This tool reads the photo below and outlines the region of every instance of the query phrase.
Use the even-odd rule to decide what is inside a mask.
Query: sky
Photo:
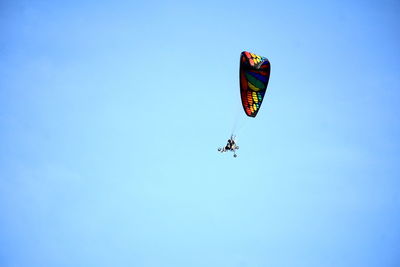
[[[2,0],[0,4],[0,265],[6,267],[35,266],[240,267],[383,267],[400,266],[400,15],[400,3],[396,1],[208,1],[40,1]],[[271,77],[265,98],[256,119],[246,117],[241,106],[239,90],[239,57],[243,50],[267,57],[271,63]],[[216,152],[218,147],[224,145],[233,130],[237,136],[238,158]]]

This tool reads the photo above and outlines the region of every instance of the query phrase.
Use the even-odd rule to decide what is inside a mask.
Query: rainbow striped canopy
[[[269,79],[270,75],[270,63],[267,58],[253,54],[245,51],[241,53],[240,64],[240,87],[242,104],[245,112],[248,116],[252,117],[256,117],[259,110],[265,94]]]

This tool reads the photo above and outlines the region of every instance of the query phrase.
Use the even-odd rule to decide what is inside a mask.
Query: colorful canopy
[[[256,117],[259,110],[265,94],[269,79],[270,75],[270,63],[267,58],[260,56],[245,51],[241,53],[240,64],[240,87],[242,103],[245,112],[248,116],[252,117]]]

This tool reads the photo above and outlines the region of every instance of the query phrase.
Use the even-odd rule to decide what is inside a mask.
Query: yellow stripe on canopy
[[[262,90],[260,88],[256,87],[252,84],[249,82],[248,83],[249,88],[253,90],[253,91],[257,91],[255,92]]]

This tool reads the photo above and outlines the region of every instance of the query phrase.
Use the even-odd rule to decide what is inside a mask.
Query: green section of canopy
[[[247,72],[245,73],[247,74],[245,74],[248,81],[253,85],[261,90],[265,89],[265,84]]]

